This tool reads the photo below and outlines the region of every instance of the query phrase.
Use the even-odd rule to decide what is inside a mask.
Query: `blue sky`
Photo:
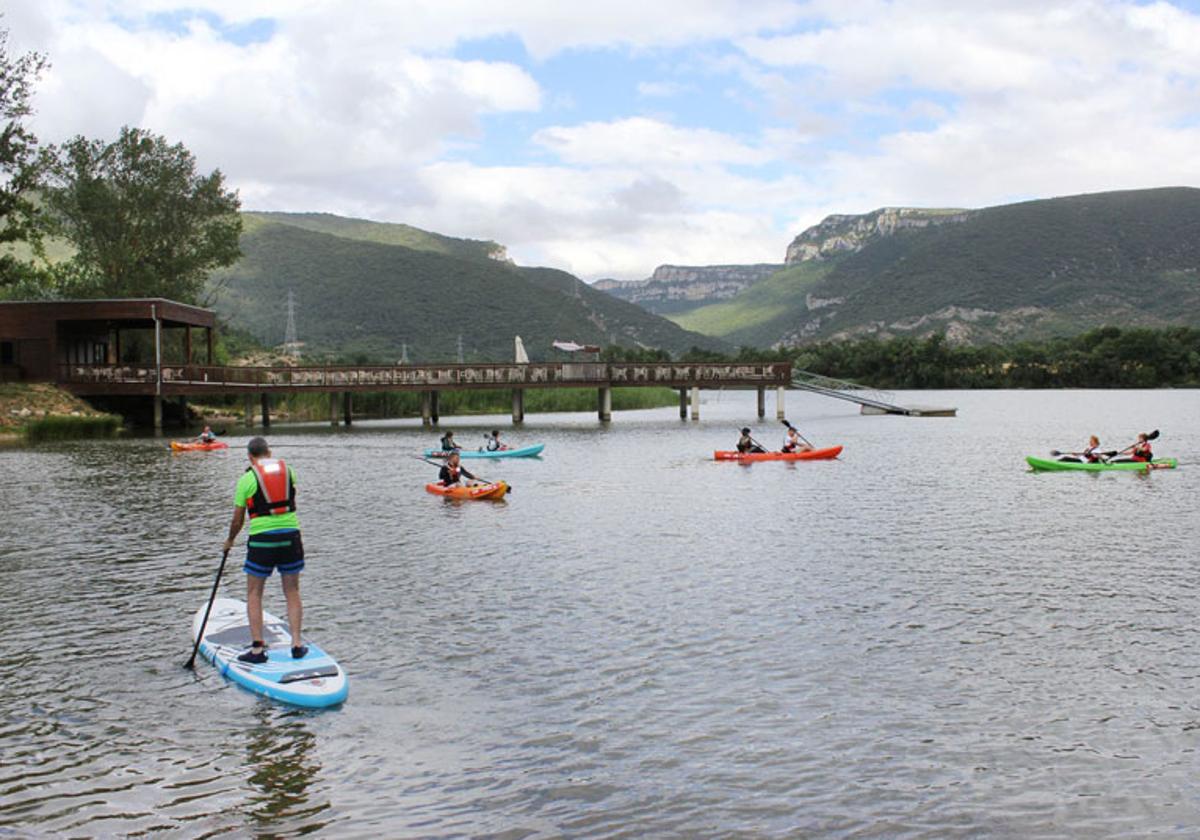
[[[54,64],[37,89],[35,129],[51,143],[76,134],[111,139],[123,124],[143,126],[191,147],[204,167],[222,169],[248,209],[323,211],[411,224],[451,235],[497,240],[520,262],[561,267],[587,278],[645,278],[657,265],[780,261],[791,238],[828,214],[864,212],[883,206],[979,206],[1082,192],[1200,183],[1200,3],[1086,1],[964,4],[938,0],[811,0],[662,0],[654,4],[607,0],[586,6],[531,0],[356,1],[351,8],[333,0],[19,0],[4,12],[13,48],[43,50]]]

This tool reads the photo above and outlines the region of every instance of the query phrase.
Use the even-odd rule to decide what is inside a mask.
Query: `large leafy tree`
[[[241,222],[237,192],[226,190],[219,169],[207,175],[197,174],[195,157],[184,147],[141,129],[125,127],[114,143],[77,137],[48,155],[46,201],[52,232],[67,239],[75,249],[75,257],[59,272],[63,295],[75,297],[164,297],[191,303],[199,302],[210,271],[238,260]]]
[[[38,162],[37,139],[25,123],[26,118],[32,113],[31,100],[34,84],[47,63],[45,57],[37,53],[28,53],[15,57],[8,53],[8,30],[0,30],[0,247],[36,239],[36,207],[30,197],[38,181]],[[28,267],[17,261],[7,252],[0,255],[0,290],[28,276]]]

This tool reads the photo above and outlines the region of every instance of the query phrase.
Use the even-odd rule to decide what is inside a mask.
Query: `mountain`
[[[307,357],[352,356],[379,362],[394,362],[406,347],[411,361],[454,361],[460,334],[467,361],[507,361],[513,359],[513,336],[521,335],[531,360],[551,358],[550,342],[558,338],[589,344],[659,347],[677,353],[693,346],[727,350],[725,342],[687,331],[632,304],[611,297],[562,271],[515,266],[506,260],[503,248],[495,243],[450,238],[408,227],[318,214],[247,213],[241,243],[242,259],[212,277],[217,312],[232,326],[245,329],[267,345],[284,341],[288,292],[294,295],[297,336]]]
[[[945,332],[950,340],[978,344],[1071,335],[1102,325],[1135,326],[1200,325],[1200,189],[1180,187],[1092,194],[1032,201],[975,210],[925,210],[891,207],[860,216],[832,216],[796,237],[787,250],[788,266],[727,300],[671,316],[678,324],[737,344],[794,346],[812,341],[870,335],[885,337]]]
[[[753,265],[699,266],[662,265],[658,267],[649,279],[638,281],[599,280],[592,287],[661,315],[682,313],[706,304],[729,299],[784,267],[779,264],[758,264]]]

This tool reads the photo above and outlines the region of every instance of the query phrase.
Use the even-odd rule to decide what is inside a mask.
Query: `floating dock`
[[[839,380],[802,370],[795,370],[792,377],[791,387],[859,404],[863,415],[894,415],[918,417],[956,417],[957,408],[908,405],[899,405],[892,394],[849,381]]]

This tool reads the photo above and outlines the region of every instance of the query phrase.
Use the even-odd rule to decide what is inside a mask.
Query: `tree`
[[[198,176],[194,156],[181,144],[170,145],[165,139],[138,128],[124,127],[115,143],[77,137],[49,154],[46,199],[52,232],[69,240],[77,253],[61,275],[64,295],[83,297],[165,297],[189,303],[198,303],[210,271],[233,263],[241,256],[238,242],[242,227],[237,193],[225,190],[221,171]]]
[[[8,30],[0,30],[0,245],[33,240],[36,246],[36,207],[30,199],[38,180],[38,162],[37,139],[23,121],[33,112],[30,102],[34,83],[47,64],[46,58],[38,53],[29,53],[13,58],[8,53]],[[7,253],[0,256],[0,290],[30,276],[30,269]]]

